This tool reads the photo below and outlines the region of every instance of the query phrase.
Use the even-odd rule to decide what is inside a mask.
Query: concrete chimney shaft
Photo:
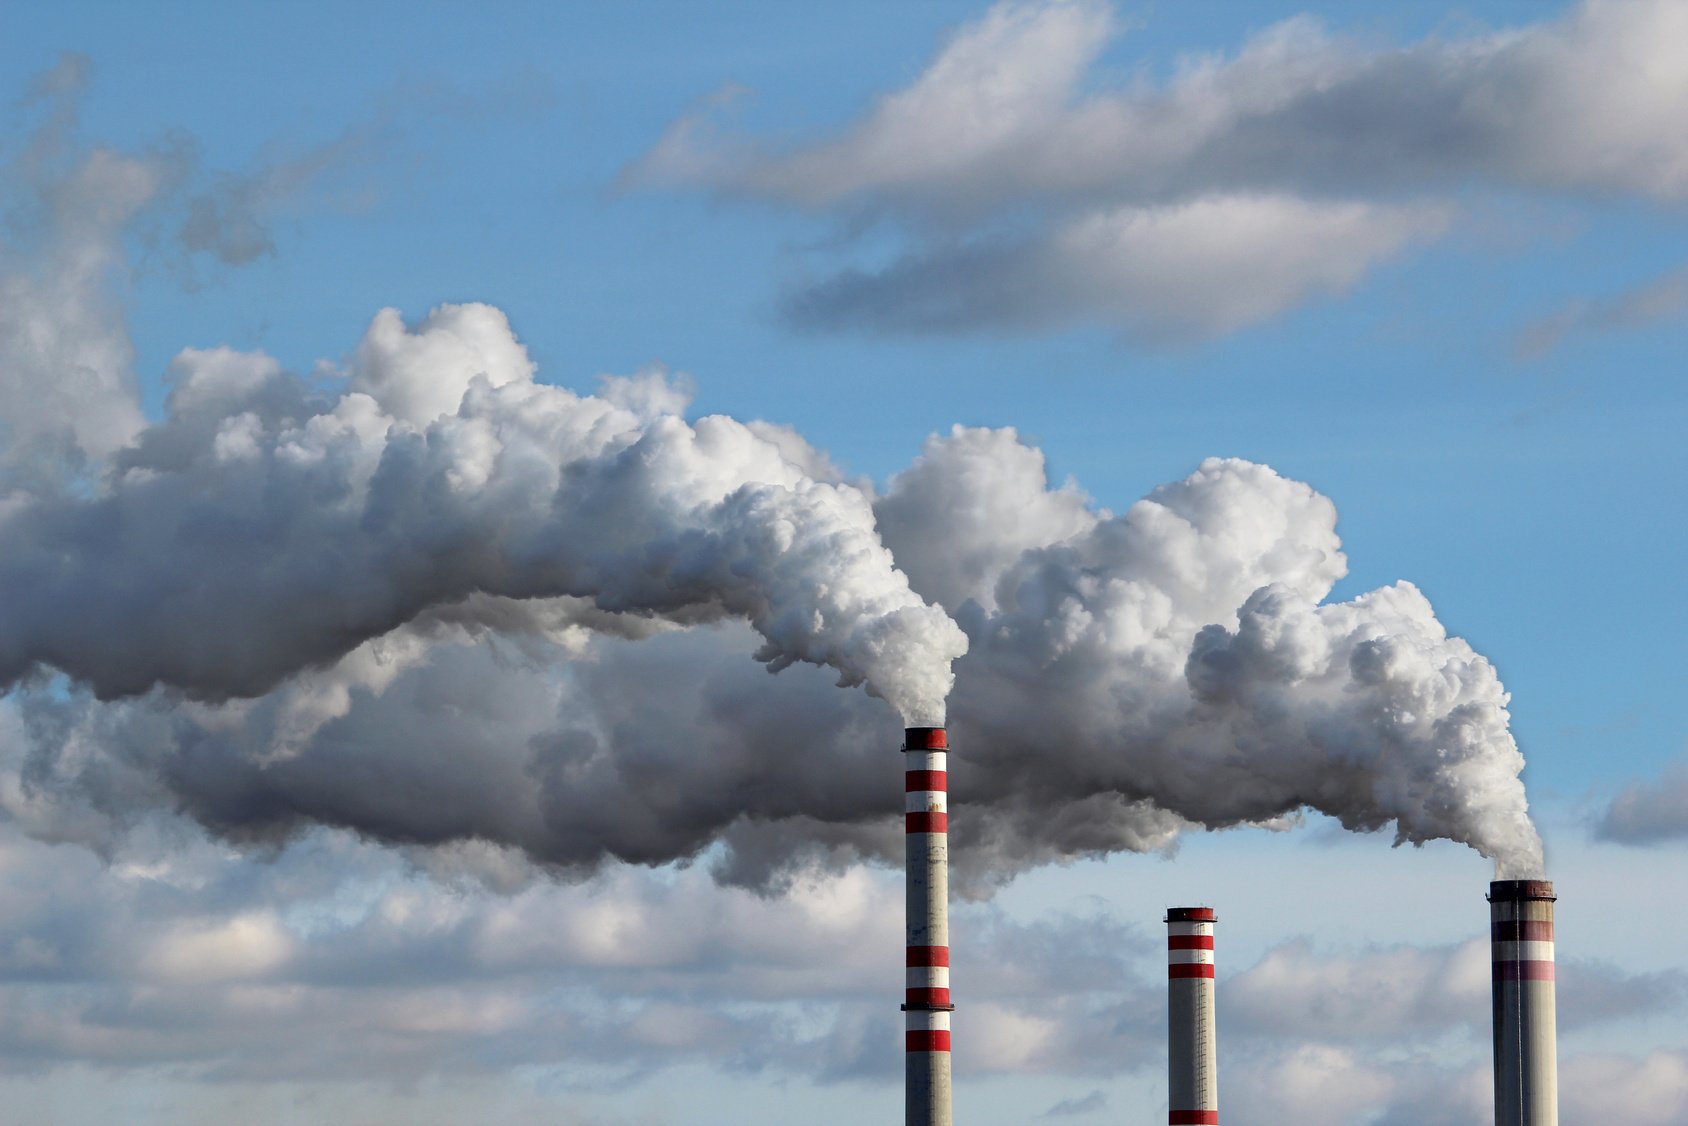
[[[1510,880],[1491,882],[1490,898],[1496,1126],[1557,1126],[1556,1027],[1556,997],[1554,951],[1554,889],[1551,881]]]
[[[1214,1126],[1218,1123],[1214,988],[1214,934],[1215,912],[1210,908],[1170,908],[1165,919],[1168,929],[1169,995],[1169,1053],[1168,1062],[1169,1126]]]
[[[905,1121],[908,1126],[952,1126],[950,1027],[951,1011],[949,969],[947,839],[947,736],[944,728],[909,728],[905,730],[906,804],[906,982]]]

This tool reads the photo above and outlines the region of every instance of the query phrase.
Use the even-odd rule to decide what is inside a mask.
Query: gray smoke
[[[1516,876],[1540,871],[1501,685],[1489,663],[1444,631],[1421,594],[1404,582],[1340,604],[1323,602],[1345,569],[1330,501],[1258,464],[1214,460],[1114,516],[1071,487],[1049,489],[1041,454],[1005,429],[938,436],[884,494],[844,478],[793,430],[716,416],[686,421],[686,394],[659,373],[609,379],[591,396],[544,384],[501,311],[482,305],[442,306],[414,326],[380,312],[343,367],[303,379],[262,353],[188,348],[171,365],[164,418],[141,414],[111,271],[125,222],[158,192],[157,165],[118,153],[64,151],[21,169],[54,218],[31,252],[0,246],[0,591],[0,809],[38,837],[108,849],[138,821],[181,813],[231,841],[272,842],[321,824],[413,846],[485,841],[559,869],[586,871],[610,857],[653,864],[710,854],[721,879],[770,888],[805,866],[893,858],[899,850],[898,727],[949,719],[959,880],[972,893],[1028,866],[1079,856],[1171,848],[1186,827],[1273,823],[1310,807],[1361,831],[1393,825],[1399,841],[1464,840]]]
[[[728,617],[751,621],[765,641],[757,656],[775,670],[799,660],[835,667],[843,684],[865,684],[913,723],[941,723],[951,661],[966,645],[951,619],[913,594],[875,533],[869,500],[858,487],[812,476],[771,430],[716,416],[688,425],[677,413],[683,402],[658,378],[610,381],[597,397],[541,385],[500,311],[474,304],[442,307],[411,332],[390,312],[378,316],[360,346],[346,393],[321,399],[263,354],[187,351],[175,361],[167,418],[118,454],[100,497],[14,497],[0,544],[0,587],[15,594],[0,605],[0,680],[10,684],[40,665],[59,669],[108,699],[167,686],[204,700],[259,696],[300,670],[327,665],[428,610],[484,594],[523,599],[581,597],[603,611],[694,623]]]
[[[657,374],[610,380],[592,397],[541,384],[501,313],[486,306],[443,307],[411,329],[389,311],[376,318],[337,397],[314,390],[261,354],[189,350],[176,360],[167,417],[118,454],[97,494],[12,494],[0,543],[0,642],[20,756],[9,808],[43,835],[100,843],[149,810],[177,808],[229,838],[265,841],[320,823],[413,844],[489,839],[561,868],[587,869],[609,856],[651,864],[692,856],[723,840],[722,878],[767,887],[808,862],[844,863],[894,854],[898,716],[935,723],[949,692],[961,877],[971,891],[1028,866],[1087,854],[1169,848],[1183,829],[1269,822],[1312,807],[1359,831],[1394,825],[1399,841],[1455,838],[1481,850],[1508,873],[1539,871],[1539,845],[1528,819],[1501,686],[1489,663],[1443,631],[1422,594],[1404,582],[1340,604],[1319,604],[1345,568],[1328,499],[1259,465],[1214,459],[1117,516],[1091,510],[1075,488],[1048,489],[1041,454],[1006,431],[956,429],[875,499],[789,430],[717,417],[684,422],[684,396]]]
[[[1165,814],[1210,827],[1270,821],[1309,807],[1365,832],[1394,823],[1398,843],[1447,838],[1471,844],[1509,874],[1540,871],[1540,848],[1518,776],[1524,762],[1508,730],[1507,696],[1489,662],[1444,630],[1421,592],[1404,581],[1343,603],[1319,604],[1346,570],[1332,503],[1308,487],[1245,461],[1210,459],[1183,481],[1159,487],[1120,516],[1084,511],[1070,490],[1045,491],[1042,458],[1008,431],[958,430],[929,444],[923,457],[879,504],[886,541],[909,566],[913,586],[951,610],[968,634],[971,652],[957,664],[952,725],[968,768],[958,770],[958,802],[985,801],[1015,830],[997,838],[1010,853],[1031,845],[1065,855],[1133,846],[1177,831]],[[912,548],[923,527],[937,526],[963,546],[953,558]],[[994,555],[984,539],[998,522],[1012,530]]]

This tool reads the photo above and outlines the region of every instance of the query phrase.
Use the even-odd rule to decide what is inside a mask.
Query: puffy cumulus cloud
[[[1280,1123],[1295,1122],[1316,1126],[1341,1126],[1366,1120],[1396,1089],[1400,1080],[1387,1068],[1360,1058],[1351,1050],[1316,1044],[1302,1044],[1267,1058],[1227,1070],[1226,1116],[1246,1126],[1275,1126]]]
[[[1242,1034],[1268,1038],[1278,1035],[1339,1045],[1372,1042],[1398,1043],[1439,1037],[1452,1029],[1478,1031],[1487,1018],[1490,996],[1490,954],[1487,942],[1479,939],[1456,947],[1430,948],[1404,946],[1352,955],[1316,950],[1307,939],[1269,950],[1258,963],[1223,983],[1226,1014]]]
[[[1675,1126],[1688,1120],[1688,1051],[1658,1051],[1642,1059],[1617,1055],[1594,1054],[1574,1057],[1561,1070],[1561,1114],[1568,1124],[1609,1122],[1616,1118],[1648,1126]]]
[[[31,844],[7,832],[0,881],[8,913],[0,946],[0,1065],[10,1069],[75,1061],[111,1067],[176,1066],[214,1080],[411,1079],[427,1074],[502,1073],[523,1065],[559,1066],[568,1081],[595,1085],[686,1061],[816,1074],[831,1063],[876,1071],[895,1061],[895,1012],[876,995],[900,945],[896,888],[863,872],[802,886],[780,900],[718,891],[702,874],[609,872],[596,883],[566,887],[540,880],[512,894],[421,875],[389,852],[342,837],[316,836],[265,862],[190,844],[100,869],[74,854]]]
[[[1003,3],[958,29],[908,88],[883,95],[863,117],[834,137],[779,147],[721,131],[710,108],[680,119],[623,178],[628,185],[692,188],[850,216],[892,216],[904,226],[913,247],[886,268],[835,272],[789,294],[786,312],[800,326],[915,332],[1048,329],[1077,320],[1101,322],[1148,341],[1225,333],[1282,312],[1315,294],[1341,290],[1415,240],[1436,238],[1449,228],[1454,190],[1476,186],[1603,198],[1617,193],[1672,205],[1688,197],[1688,150],[1677,124],[1688,109],[1688,67],[1677,47],[1688,34],[1688,16],[1671,0],[1584,3],[1557,18],[1519,28],[1380,48],[1331,34],[1305,16],[1260,31],[1233,54],[1188,55],[1164,82],[1098,83],[1092,68],[1115,34],[1111,10],[1097,0]]]
[[[229,1084],[417,1082],[544,1073],[555,1089],[616,1089],[663,1069],[686,1066],[818,1083],[896,1084],[900,1079],[901,886],[897,878],[859,866],[835,875],[811,869],[776,898],[716,885],[701,868],[608,866],[587,882],[544,880],[514,852],[481,845],[395,851],[346,833],[317,831],[263,856],[227,849],[160,818],[129,836],[108,861],[29,838],[15,824],[0,824],[0,1074],[36,1073],[76,1065]],[[1322,956],[1291,942],[1220,983],[1227,1112],[1245,1122],[1480,1124],[1490,1100],[1483,988],[1462,980],[1468,947],[1394,948]],[[966,996],[956,1042],[956,1072],[971,1083],[992,1076],[1068,1076],[1094,1082],[1164,1068],[1164,974],[1157,929],[1127,926],[1108,911],[1013,918],[994,905],[957,905],[953,971]],[[1567,1057],[1562,1072],[1566,1122],[1593,1122],[1601,1088],[1621,1089],[1638,1122],[1678,1123],[1684,1090],[1679,1052]],[[1572,1027],[1658,1011],[1649,1002],[1581,1017],[1569,996],[1560,1011]],[[1647,981],[1598,970],[1613,987]]]
[[[1254,965],[1220,982],[1218,1003],[1227,1029],[1220,1042],[1229,1116],[1245,1123],[1379,1123],[1387,1125],[1480,1126],[1494,1117],[1490,1056],[1490,978],[1486,938],[1454,946],[1374,948],[1358,952],[1317,951],[1303,939],[1271,949]],[[1682,1064],[1677,1053],[1662,1052],[1643,1059],[1618,1055],[1566,1055],[1560,1071],[1561,1113],[1567,1123],[1607,1121],[1614,1110],[1607,1093],[1622,1088],[1641,1121],[1678,1123],[1683,1105]],[[1630,975],[1595,962],[1560,962],[1558,1022],[1562,1031],[1606,1025],[1681,1009],[1683,979],[1680,971]]]
[[[121,1069],[169,1067],[202,1080],[263,1083],[495,1074],[539,1066],[569,1086],[613,1086],[660,1068],[688,1064],[798,1076],[817,1082],[892,1082],[900,1078],[901,889],[896,880],[864,870],[802,880],[780,899],[720,889],[698,870],[611,868],[582,885],[535,880],[511,891],[417,869],[392,852],[342,834],[317,833],[263,860],[217,849],[199,841],[131,841],[110,866],[78,850],[53,849],[3,827],[0,841],[0,1072],[78,1063]],[[977,1037],[957,1060],[967,1074],[1032,1071],[1104,1074],[1157,1062],[1162,1045],[1153,988],[1130,964],[1152,948],[1141,936],[1103,916],[1058,916],[1016,924],[989,907],[959,910],[956,974],[967,976],[980,1006]],[[1005,1047],[1005,1029],[1063,1023],[1029,1051]]]
[[[1491,971],[1488,939],[1441,947],[1397,946],[1350,952],[1318,950],[1303,938],[1271,949],[1254,965],[1222,982],[1219,992],[1229,1028],[1241,1036],[1270,1041],[1284,1038],[1368,1051],[1467,1035],[1479,1042],[1488,1034],[1491,1000]],[[1632,975],[1598,962],[1567,959],[1558,963],[1558,1024],[1563,1031],[1678,1010],[1684,998],[1684,976],[1677,970]]]
[[[1242,1065],[1232,1076],[1228,1116],[1249,1126],[1295,1122],[1341,1124],[1374,1123],[1378,1126],[1479,1126],[1493,1121],[1492,1075],[1488,1066],[1452,1067],[1417,1059],[1407,1062],[1360,1058],[1348,1050],[1304,1045],[1271,1058]],[[1688,1120],[1688,1053],[1658,1050],[1646,1056],[1594,1053],[1564,1056],[1559,1069],[1560,1120],[1570,1126],[1592,1126],[1617,1120],[1656,1126],[1676,1126]]]
[[[1595,824],[1595,836],[1631,845],[1647,845],[1688,836],[1688,764],[1676,763],[1666,768],[1657,780],[1633,783],[1614,798]]]

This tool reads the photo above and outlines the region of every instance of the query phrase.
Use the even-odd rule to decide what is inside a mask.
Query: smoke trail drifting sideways
[[[559,867],[588,868],[607,857],[659,864],[726,842],[718,871],[729,881],[770,887],[801,864],[895,857],[897,728],[949,723],[957,888],[970,895],[1030,865],[1087,854],[1166,848],[1186,827],[1261,823],[1311,806],[1365,831],[1394,823],[1399,840],[1458,839],[1493,857],[1508,879],[1540,874],[1540,844],[1529,821],[1502,688],[1489,663],[1444,631],[1420,592],[1404,582],[1343,603],[1320,604],[1346,568],[1328,499],[1257,464],[1214,460],[1117,515],[1093,511],[1076,488],[1048,489],[1041,455],[1009,431],[962,430],[940,439],[877,500],[787,429],[717,417],[683,421],[684,396],[656,375],[610,380],[592,397],[544,385],[497,309],[444,306],[414,328],[382,312],[356,350],[343,393],[326,396],[261,354],[187,350],[175,362],[167,416],[113,456],[102,488],[28,490],[15,482],[0,511],[0,679],[23,687],[0,710],[0,807],[43,837],[99,842],[149,809],[175,809],[234,839],[269,839],[320,822],[407,844],[487,839]],[[803,667],[771,680],[744,658],[751,652],[771,669],[814,664],[887,700],[900,715]],[[69,693],[29,688],[42,668],[68,673]]]
[[[1012,431],[958,430],[937,440],[879,503],[882,531],[917,591],[940,600],[969,633],[971,652],[957,664],[950,725],[958,751],[951,784],[957,806],[987,805],[988,817],[955,819],[957,854],[996,849],[1003,870],[1042,858],[1141,846],[1176,833],[1166,813],[1211,827],[1266,821],[1308,806],[1361,831],[1395,823],[1398,842],[1447,838],[1471,844],[1512,877],[1541,871],[1540,847],[1518,776],[1524,762],[1508,730],[1507,696],[1490,663],[1442,628],[1423,594],[1404,581],[1339,604],[1317,605],[1346,570],[1330,500],[1257,464],[1211,459],[1182,482],[1163,486],[1119,516],[1081,512],[1069,490],[1045,490],[1041,455],[1020,445]],[[934,526],[971,550],[950,555],[921,549],[919,529]],[[987,529],[1001,521],[1010,531],[993,555]]]
[[[692,622],[741,617],[763,636],[758,658],[775,670],[798,660],[826,665],[889,702],[909,723],[941,723],[952,661],[966,641],[947,615],[914,595],[877,536],[867,494],[824,474],[824,461],[792,434],[716,416],[686,424],[682,398],[659,378],[611,381],[594,397],[532,382],[533,366],[495,308],[444,306],[410,332],[391,311],[378,316],[359,348],[347,393],[324,400],[261,354],[186,351],[176,360],[168,417],[119,454],[102,496],[10,497],[0,531],[0,682],[12,683],[39,664],[58,668],[108,698],[168,685],[203,700],[263,694],[299,670],[326,664],[432,608],[478,595],[585,598],[603,611]]]

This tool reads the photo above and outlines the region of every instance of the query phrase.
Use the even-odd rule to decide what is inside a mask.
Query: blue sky
[[[1407,579],[1427,594],[1440,621],[1499,669],[1553,874],[1589,905],[1562,904],[1562,954],[1606,961],[1586,990],[1631,997],[1636,974],[1660,972],[1655,1009],[1637,1004],[1564,1039],[1563,1052],[1624,1054],[1656,1084],[1637,1122],[1688,1123],[1687,1060],[1680,960],[1634,965],[1615,947],[1622,902],[1679,886],[1688,794],[1667,772],[1688,750],[1688,663],[1677,637],[1685,617],[1688,299],[1669,287],[1688,257],[1685,183],[1643,134],[1631,165],[1553,164],[1555,146],[1623,147],[1626,122],[1688,108],[1682,73],[1648,70],[1658,94],[1538,137],[1497,129],[1483,153],[1448,159],[1404,143],[1385,174],[1343,155],[1239,173],[1118,147],[1121,174],[1079,187],[1016,187],[1014,155],[922,181],[806,179],[797,158],[835,149],[994,10],[977,3],[886,4],[246,5],[176,3],[145,8],[64,4],[13,12],[2,42],[7,273],[30,270],[46,229],[16,162],[51,108],[28,98],[32,78],[72,51],[91,62],[63,160],[106,147],[147,160],[165,154],[179,177],[116,232],[121,266],[111,277],[142,410],[163,419],[172,360],[186,347],[262,351],[323,387],[336,387],[377,309],[396,307],[413,326],[439,305],[481,301],[504,311],[544,382],[577,390],[657,364],[696,383],[689,420],[716,413],[783,424],[880,489],[950,426],[1012,427],[1101,507],[1117,512],[1213,455],[1259,462],[1333,500],[1349,568],[1327,602]],[[608,1122],[772,1121],[799,1099],[842,1121],[895,1106],[895,1087],[867,1063],[841,1078],[795,1049],[732,1060],[631,1038],[595,1079],[520,1057],[466,1017],[453,1045],[372,1078],[231,1067],[208,1042],[123,1062],[63,1041],[13,1040],[0,1084],[63,1121],[156,1121],[184,1108],[213,1120],[297,1122],[300,1090],[369,1121],[457,1122],[494,1099],[513,1114]],[[1187,837],[1176,860],[1121,855],[1029,869],[976,913],[1027,927],[1152,937],[1163,899],[1214,900],[1234,928],[1234,970],[1269,977],[1268,957],[1301,934],[1361,955],[1396,942],[1435,950],[1481,931],[1486,862],[1457,844],[1388,852],[1389,834],[1353,838],[1318,814],[1289,835],[1247,829]],[[105,873],[185,867],[197,905],[135,905],[164,934],[175,918],[248,920],[237,947],[277,919],[276,959],[217,979],[282,981],[314,940],[286,921],[302,902],[349,901],[346,946],[387,943],[408,966],[439,957],[464,1009],[496,1008],[436,934],[371,935],[374,906],[399,887],[437,913],[452,901],[483,922],[508,908],[495,886],[451,896],[441,866],[324,829],[284,849],[283,869],[162,815]],[[1235,324],[1213,320],[1228,281],[1123,274],[1119,298],[1094,278],[1028,267],[1093,210],[1170,207],[1236,190],[1401,218],[1344,274],[1335,240],[1302,289]],[[1484,41],[1498,30],[1617,26],[1673,5],[1122,3],[1068,99],[1173,89],[1199,55],[1221,68],[1288,19],[1324,27],[1317,60],[1377,59]],[[1235,1066],[1263,1121],[1295,1121],[1292,1073],[1360,1075],[1333,1122],[1397,1121],[1424,1066],[1468,1078],[1487,1052],[1482,1027],[1404,1021],[1397,1041],[1271,1042],[1266,1030],[1240,1031]],[[1154,1119],[1154,1051],[1104,1064],[1053,1048],[1021,1059],[1005,1049],[975,1071],[971,1121],[1020,1121],[1103,1089],[1109,1116]],[[532,961],[509,989],[577,990],[604,1014],[664,1003],[731,1015],[774,993],[704,953],[634,974],[591,960]],[[1003,247],[1004,302],[946,326],[898,327],[893,273],[910,261],[965,302],[976,247]],[[246,200],[261,237],[241,262],[186,248],[178,235],[195,199]],[[37,830],[14,808],[6,827],[14,873],[77,871],[72,832]],[[1664,826],[1644,848],[1594,839],[1610,799],[1640,779]],[[62,904],[17,925],[12,946],[87,914],[69,874],[14,899]],[[828,322],[805,323],[790,310],[853,267],[878,288]],[[825,886],[848,903],[893,902],[896,873],[873,867]],[[319,955],[345,1006],[373,956],[362,946]],[[663,164],[663,139],[692,114],[711,126],[684,159]],[[1567,31],[1572,46],[1540,67],[1625,66]],[[781,995],[792,1009],[854,1005],[852,984]],[[131,988],[114,953],[71,976],[113,991]],[[690,870],[609,876],[629,902]],[[1072,313],[1040,311],[1028,293],[1069,283]],[[1274,917],[1259,884],[1297,896],[1294,918]],[[1367,891],[1354,911],[1336,887],[1379,879],[1400,892]],[[322,848],[357,858],[336,891]],[[1324,235],[1272,243],[1275,263]],[[1121,953],[1124,983],[1153,954]],[[81,1004],[43,986],[30,1005]],[[1115,982],[1122,1007],[1156,998]],[[1399,903],[1412,928],[1377,925]],[[1116,189],[1143,167],[1158,185]],[[1665,915],[1675,948],[1688,920]],[[1165,339],[1143,323],[1187,324]],[[1388,103],[1383,79],[1359,91]]]

